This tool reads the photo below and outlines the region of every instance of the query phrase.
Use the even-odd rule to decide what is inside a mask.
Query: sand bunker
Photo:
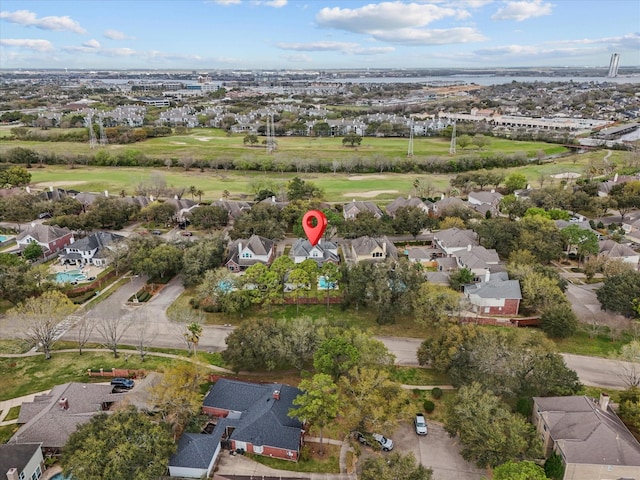
[[[186,145],[186,142],[179,142],[173,141],[169,143],[172,143],[170,144],[177,145]]]
[[[202,142],[207,142],[211,140],[211,138],[205,137],[194,137],[194,139],[195,139]]]
[[[559,174],[551,175],[551,177],[559,179],[573,179],[581,177],[581,174],[573,172],[564,172]]]
[[[46,182],[40,182],[33,185],[39,188],[46,188],[50,186],[56,188],[54,187],[59,187],[75,185],[80,185],[88,183],[87,181],[81,181],[79,180],[75,181],[68,181]]]
[[[361,192],[356,192],[344,193],[343,196],[347,197],[368,198],[372,198],[382,194],[392,194],[399,193],[398,190],[371,190],[373,191]]]
[[[349,180],[353,180],[355,181],[360,180],[381,179],[385,179],[388,177],[385,175],[359,175],[361,176],[356,176],[348,177]]]

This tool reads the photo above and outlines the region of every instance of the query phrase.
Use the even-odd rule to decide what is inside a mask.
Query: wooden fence
[[[137,378],[144,378],[146,375],[146,371],[138,369],[137,370],[112,368],[111,370],[106,370],[101,368],[98,372],[91,369],[87,370],[88,375],[92,377],[108,377],[112,378],[114,377]]]

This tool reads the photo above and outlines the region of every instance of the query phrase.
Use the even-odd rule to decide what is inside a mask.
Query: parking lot
[[[417,460],[423,465],[432,469],[434,473],[434,480],[480,480],[486,475],[486,471],[479,469],[472,464],[464,460],[460,454],[460,447],[456,438],[450,438],[442,426],[428,421],[428,435],[420,437],[416,434],[412,423],[402,423],[391,437],[394,442],[394,450],[402,454],[413,452]]]

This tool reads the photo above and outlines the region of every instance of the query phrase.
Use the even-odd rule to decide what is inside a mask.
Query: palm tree
[[[194,192],[199,198],[199,202],[201,202],[202,194],[203,196],[204,192],[202,189],[198,189]]]
[[[192,196],[193,200],[195,197],[196,194],[197,196],[197,188],[193,185],[192,184],[189,188],[189,192]]]
[[[202,334],[202,325],[197,322],[192,322],[186,326],[186,330],[184,333],[185,338],[189,343],[193,344],[194,353],[194,357],[197,356],[197,347],[200,338]]]

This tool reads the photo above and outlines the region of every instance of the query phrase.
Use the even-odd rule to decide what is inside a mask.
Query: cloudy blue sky
[[[612,52],[621,53],[620,65],[640,66],[640,0],[406,0],[400,1],[316,0],[0,0],[0,68],[173,69],[282,69],[496,67],[539,66],[607,66]]]

